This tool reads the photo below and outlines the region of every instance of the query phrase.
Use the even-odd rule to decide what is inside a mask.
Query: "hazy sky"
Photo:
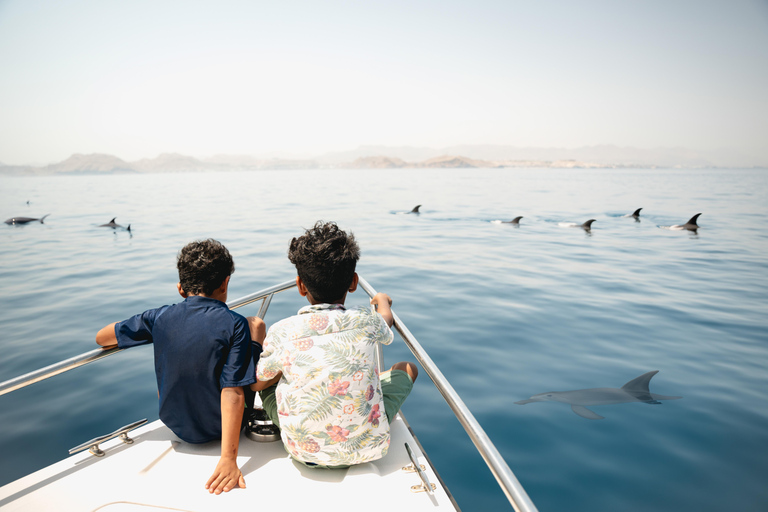
[[[263,154],[276,151],[307,155],[351,149],[363,144],[441,147],[457,144],[495,144],[546,147],[573,147],[602,144],[648,148],[681,146],[693,149],[734,148],[768,161],[768,0],[520,1],[289,1],[222,1],[0,0],[0,162],[7,164],[44,164],[60,161],[75,153],[109,153],[130,161],[172,151],[200,157],[218,154]]]

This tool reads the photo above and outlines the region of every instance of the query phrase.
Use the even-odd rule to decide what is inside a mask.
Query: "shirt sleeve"
[[[162,307],[148,310],[116,324],[115,327],[115,333],[118,343],[118,348],[128,348],[144,344],[153,343],[152,331],[156,320],[169,306],[162,306]]]
[[[370,306],[373,318],[374,330],[373,338],[379,343],[386,345],[391,344],[394,338],[393,333],[383,316],[376,312],[375,307],[372,305]]]
[[[279,337],[275,334],[278,326],[276,325],[270,328],[264,341],[263,348],[257,367],[256,376],[258,380],[263,381],[269,380],[275,377],[278,373],[282,371],[282,366],[279,357]]]
[[[238,314],[235,318],[235,323],[229,351],[220,378],[220,384],[221,388],[230,387],[238,387],[248,385],[256,381],[255,377],[254,360],[252,354],[252,341],[249,326],[247,320]]]

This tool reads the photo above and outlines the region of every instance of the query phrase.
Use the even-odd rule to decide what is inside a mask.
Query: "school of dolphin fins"
[[[697,213],[684,224],[668,226],[659,226],[659,227],[672,230],[687,230],[695,232],[699,229],[697,221],[701,213]],[[591,231],[592,223],[596,222],[596,219],[590,219],[581,224],[573,223],[559,223],[560,226],[565,227],[579,227],[587,231]],[[520,225],[520,220],[524,218],[523,216],[518,216],[508,221],[494,221],[495,223],[510,224],[518,226]],[[633,213],[623,216],[633,218],[639,223],[640,213],[643,208],[638,208]],[[416,214],[420,214],[420,207],[423,205],[417,205],[410,211],[404,213]]]
[[[701,213],[697,213],[685,223],[680,225],[664,226],[658,226],[660,227],[672,230],[686,230],[696,232],[699,228],[697,221]],[[22,216],[9,218],[4,222],[9,225],[22,225],[37,221],[44,224],[44,219],[51,214],[47,214],[39,218],[34,218]],[[590,219],[581,224],[571,223],[559,223],[564,227],[579,227],[587,231],[591,231],[592,223],[597,221],[594,219]],[[126,227],[116,223],[116,217],[109,222],[101,225],[98,227],[107,227],[115,230],[122,229],[131,232],[131,224]],[[511,220],[507,221],[495,221],[495,222],[519,226],[523,216],[518,216]],[[631,214],[625,215],[625,217],[630,217],[639,222],[640,212],[643,208],[638,208]],[[404,213],[416,214],[420,214],[420,207],[423,205],[417,205],[410,211]]]

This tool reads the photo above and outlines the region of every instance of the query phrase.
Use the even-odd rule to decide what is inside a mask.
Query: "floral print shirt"
[[[276,398],[283,442],[293,456],[301,461],[330,466],[359,464],[386,456],[390,440],[388,419],[385,412],[376,360],[376,343],[391,344],[393,335],[384,318],[375,311],[374,306],[346,308],[339,304],[317,304],[302,308],[297,315],[278,322],[269,329],[257,369],[257,379],[268,380],[283,372],[276,390]]]

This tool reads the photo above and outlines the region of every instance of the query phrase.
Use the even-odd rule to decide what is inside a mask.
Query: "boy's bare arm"
[[[237,464],[237,457],[239,446],[240,432],[245,403],[242,387],[229,387],[222,389],[221,396],[222,435],[221,444],[221,457],[212,475],[206,483],[205,488],[211,493],[219,494],[223,492],[227,492],[236,487],[245,488],[245,480]]]
[[[266,326],[263,320],[258,317],[253,316],[251,317],[247,317],[251,334],[252,341],[262,346],[266,336]],[[280,372],[276,377],[267,381],[258,381],[250,385],[250,389],[253,391],[260,391],[272,385],[277,383],[282,375]]]
[[[117,345],[117,339],[115,333],[115,326],[117,322],[108,325],[99,330],[96,336],[96,343],[102,346],[106,347],[110,346]]]
[[[263,342],[266,336],[266,325],[264,321],[260,318],[255,316],[251,316],[246,318],[249,324],[249,328],[251,333],[251,340],[263,346]]]
[[[258,381],[250,385],[250,389],[253,391],[260,391],[265,389],[273,385],[277,384],[282,376],[282,372],[279,372],[276,376],[271,379],[264,381]]]
[[[371,299],[370,303],[376,307],[376,311],[384,318],[388,326],[392,327],[394,320],[391,310],[392,299],[387,294],[383,293],[378,293]]]

